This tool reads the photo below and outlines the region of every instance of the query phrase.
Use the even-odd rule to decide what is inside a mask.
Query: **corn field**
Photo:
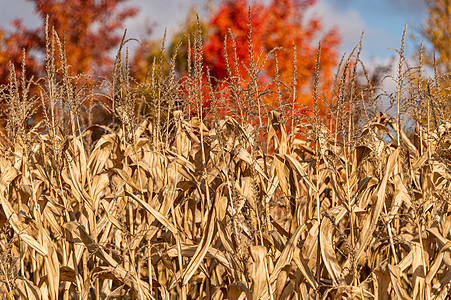
[[[16,75],[12,68],[10,84],[1,87],[1,98],[7,105],[0,164],[0,291],[5,299],[451,299],[451,122],[445,117],[449,104],[449,86],[443,85],[443,77],[422,81],[411,74],[421,74],[421,59],[418,69],[408,68],[400,57],[396,91],[388,96],[397,112],[393,116],[370,107],[376,100],[377,87],[368,87],[369,100],[360,103],[361,95],[354,92],[359,51],[345,59],[337,74],[335,98],[325,104],[328,117],[318,115],[319,90],[313,92],[315,103],[309,118],[294,117],[286,107],[269,107],[264,100],[264,86],[257,86],[255,76],[243,84],[232,78],[225,83],[256,110],[253,121],[246,122],[235,115],[202,114],[199,101],[207,92],[215,105],[221,105],[225,93],[204,86],[201,77],[209,74],[202,66],[201,45],[195,36],[191,70],[187,77],[190,90],[183,90],[174,73],[161,74],[155,64],[147,83],[136,83],[129,76],[128,64],[119,51],[112,80],[94,88],[82,84],[83,78],[70,76],[64,55],[55,59],[55,48],[64,49],[64,45],[55,34],[48,42],[46,76],[37,82]],[[113,116],[109,125],[97,125],[92,121],[94,98]],[[280,88],[276,81],[275,95],[281,99],[289,92],[289,84]],[[34,126],[26,122],[35,117]]]

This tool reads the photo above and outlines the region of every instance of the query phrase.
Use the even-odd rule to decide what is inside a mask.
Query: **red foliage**
[[[71,65],[70,72],[76,74],[83,72],[94,76],[103,75],[111,66],[110,50],[118,47],[122,34],[119,30],[123,28],[124,20],[137,14],[137,9],[128,7],[119,9],[119,5],[128,0],[28,0],[34,3],[36,14],[41,18],[42,23],[38,28],[32,29],[26,28],[20,20],[15,20],[12,25],[16,29],[9,34],[5,34],[0,45],[0,57],[6,57],[14,63],[18,72],[21,62],[23,47],[27,52],[27,74],[42,74],[45,50],[45,18],[49,16],[49,29],[54,28],[61,40],[65,35],[65,46],[68,63]],[[0,67],[0,83],[6,82],[8,65],[3,63]]]
[[[262,50],[263,56],[260,61],[264,60],[264,56],[276,47],[283,47],[277,51],[278,70],[282,81],[290,83],[293,77],[293,45],[296,45],[296,90],[298,102],[307,105],[312,103],[312,80],[315,68],[317,49],[316,41],[321,34],[322,28],[320,20],[316,18],[312,18],[306,21],[303,13],[317,1],[313,0],[273,0],[267,4],[263,0],[252,1],[252,5],[246,0],[223,0],[218,11],[210,20],[209,24],[210,32],[205,42],[204,49],[204,59],[213,77],[220,79],[228,78],[224,53],[224,40],[227,35],[227,43],[228,61],[233,73],[235,70],[233,45],[228,32],[229,27],[233,35],[236,45],[236,54],[240,62],[239,71],[241,76],[245,79],[249,78],[244,65],[250,67],[248,40],[248,11],[251,6],[252,41],[252,51],[254,59],[254,65],[258,63],[258,59]],[[340,41],[337,30],[333,29],[325,34],[321,39],[320,82],[323,91],[331,90],[333,79],[333,68],[337,62],[337,48]],[[275,60],[273,55],[266,62],[262,68],[260,79],[264,82],[275,78]],[[325,96],[331,95],[325,92]]]

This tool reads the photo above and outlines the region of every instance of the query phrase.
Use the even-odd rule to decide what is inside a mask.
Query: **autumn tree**
[[[451,73],[451,1],[447,0],[426,0],[428,15],[422,28],[421,34],[431,46],[426,52],[425,59],[425,63],[431,66],[434,64],[433,54],[435,51],[437,68],[440,73]]]
[[[41,24],[36,28],[26,28],[19,18],[12,23],[14,29],[8,32],[4,30],[0,43],[0,57],[6,57],[13,62],[19,73],[20,69],[23,48],[27,53],[27,74],[41,74],[43,70],[43,58],[46,46],[45,35],[45,21],[48,16],[49,31],[54,29],[62,41],[64,37],[67,58],[72,74],[86,73],[94,76],[103,75],[112,66],[111,51],[117,48],[121,38],[124,21],[128,18],[136,15],[138,9],[130,7],[120,7],[126,0],[27,0],[34,4],[35,12],[41,19]],[[5,83],[7,79],[7,72],[8,64],[1,64],[0,69],[0,83]]]
[[[434,124],[441,124],[442,121],[451,119],[450,93],[451,77],[451,1],[447,0],[425,0],[428,13],[420,32],[421,36],[424,40],[421,45],[418,57],[420,69],[412,74],[412,83],[416,91],[415,97],[417,100],[412,110],[412,114],[417,122],[427,124],[429,129]],[[423,65],[434,68],[434,76],[428,76],[422,69]],[[434,122],[431,121],[433,117]]]
[[[7,53],[4,51],[0,51],[0,66],[3,66],[7,64],[8,60]],[[4,49],[5,48],[4,43],[4,32],[1,28],[0,31],[0,49]],[[4,76],[1,72],[0,74],[0,78],[4,78],[5,74]],[[0,68],[0,72],[4,71],[3,68]]]
[[[304,11],[314,5],[316,1],[296,0],[267,1],[223,0],[216,11],[205,20],[200,20],[201,33],[203,40],[203,54],[204,74],[209,73],[211,82],[214,88],[225,88],[225,95],[230,94],[224,82],[229,76],[249,80],[249,69],[258,70],[255,76],[261,87],[268,85],[268,89],[276,93],[277,85],[288,87],[291,94],[265,98],[267,103],[272,106],[274,98],[287,102],[289,97],[291,102],[295,101],[307,105],[312,104],[313,81],[318,42],[322,42],[322,50],[320,66],[320,80],[323,93],[320,95],[329,97],[333,78],[332,70],[337,61],[336,49],[339,43],[338,33],[334,29],[323,34],[320,20],[315,17],[305,20]],[[197,29],[197,20],[191,15],[177,35],[169,41],[169,49],[162,61],[169,61],[178,45],[178,53],[175,68],[182,79],[186,74],[188,54],[193,60],[193,36]],[[159,51],[161,42],[151,42],[139,49],[134,65],[140,69],[149,70],[154,60],[158,64],[160,60]],[[187,38],[191,39],[191,53],[188,53]],[[236,101],[229,97],[228,101],[232,104]],[[209,85],[204,77],[204,84]],[[179,40],[185,38],[179,45]]]
[[[256,62],[262,52],[263,57],[276,48],[278,76],[284,82],[294,82],[299,101],[311,105],[312,83],[318,45],[316,40],[320,40],[322,45],[321,50],[320,70],[322,87],[330,87],[333,79],[333,69],[337,61],[337,54],[336,50],[339,44],[338,32],[334,29],[327,32],[321,37],[322,31],[321,21],[315,17],[305,20],[305,11],[314,5],[316,1],[308,0],[274,0],[268,3],[261,1],[253,1],[251,5],[247,0],[228,0],[222,1],[218,12],[210,19],[209,26],[210,33],[205,43],[204,52],[205,60],[213,77],[223,80],[227,75],[227,63],[234,69],[235,65],[232,58],[235,54],[240,62],[239,69],[241,75],[246,76],[246,66],[251,64],[248,42],[249,34],[248,9],[251,8],[251,33],[253,56]],[[276,56],[272,55],[266,60],[261,73],[262,79],[275,80]],[[226,37],[227,52],[230,59],[226,62],[223,48]],[[232,37],[235,43],[234,47]]]
[[[23,35],[18,33],[10,34],[5,30],[0,28],[0,84],[7,84],[10,73],[9,62],[13,64],[16,73],[21,75],[21,68],[23,56],[23,49],[27,50],[31,49],[32,43],[27,39],[23,38]],[[28,69],[27,74],[30,76],[36,76],[42,72],[42,64],[39,63],[37,58],[30,55],[25,56],[26,64]],[[17,20],[12,23],[15,27],[18,22]]]

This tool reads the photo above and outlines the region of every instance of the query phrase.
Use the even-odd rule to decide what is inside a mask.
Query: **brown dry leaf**
[[[66,182],[72,187],[72,191],[77,193],[78,194],[78,198],[83,200],[84,204],[85,202],[87,206],[92,212],[94,209],[92,200],[88,193],[85,191],[84,187],[81,186],[79,180],[76,179],[77,177],[78,172],[71,167],[68,167],[69,171],[70,179],[66,179]]]
[[[61,207],[55,207],[53,203],[50,201],[48,201],[46,207],[43,212],[43,217],[46,221],[57,236],[62,236],[62,229],[60,225],[58,219],[64,214],[60,213]]]
[[[291,298],[295,293],[294,286],[292,281],[288,281],[286,285],[278,299],[279,300],[286,300]]]
[[[299,269],[304,277],[305,277],[307,281],[314,290],[318,289],[318,284],[315,279],[300,251],[297,247],[294,253],[293,259]]]
[[[397,161],[399,157],[399,147],[390,154],[387,162],[385,174],[383,178],[379,183],[377,194],[377,199],[375,204],[371,211],[371,215],[369,220],[365,223],[361,231],[359,244],[356,253],[356,261],[359,261],[373,237],[373,233],[378,223],[378,220],[384,204],[385,200],[386,192],[386,188],[389,177],[392,173]],[[348,263],[345,265],[349,265]]]
[[[364,300],[364,298],[362,299],[361,294],[362,296],[363,291],[359,290],[358,287],[350,286],[343,286],[339,287],[335,287],[329,288],[323,293],[322,298],[323,300],[328,299],[332,299],[336,300],[341,299],[361,299]]]
[[[413,292],[412,299],[431,299],[430,294],[428,298],[426,295],[427,291],[427,287],[425,285],[425,278],[423,277],[417,277],[415,281],[414,282],[414,288]]]
[[[251,292],[252,296],[252,300],[258,300],[265,289],[267,285],[266,274],[265,259],[267,252],[266,247],[262,246],[251,246],[249,249],[252,258],[254,262],[250,264],[250,274],[252,283]]]
[[[215,198],[217,199],[216,203],[217,201],[215,212],[216,210],[216,217],[218,221],[222,221],[225,217],[227,212],[228,204],[228,198],[224,196],[223,196]]]
[[[91,273],[95,275],[103,274],[104,272],[105,276],[109,275],[114,276],[119,279],[124,283],[132,287],[138,286],[142,287],[147,295],[150,295],[150,288],[148,284],[142,280],[136,277],[135,272],[130,270],[125,270],[120,264],[92,239],[81,224],[77,222],[73,221],[63,225],[63,227],[70,231],[74,235],[80,240],[81,240],[88,250],[93,254],[105,262],[110,266],[106,267],[102,266],[93,269]]]
[[[148,204],[133,194],[126,191],[125,190],[125,195],[130,196],[142,206],[150,213],[162,224],[168,229],[175,235],[178,233],[177,229],[173,224],[173,223],[168,220],[165,216],[153,208]]]
[[[123,297],[129,292],[129,288],[126,287],[126,285],[121,285],[109,293],[105,300],[111,300],[119,298],[121,299]]]
[[[413,255],[412,266],[413,273],[412,274],[412,283],[414,288],[413,291],[413,299],[426,299],[425,294],[425,279],[426,275],[425,272],[427,267],[423,263],[423,256],[426,261],[429,261],[429,257],[428,252],[423,250],[420,244],[413,242],[411,251]]]
[[[83,225],[76,221],[72,221],[63,225],[63,228],[67,229],[70,233],[86,246],[87,249],[101,259],[106,262],[110,265],[115,266],[120,265],[108,254],[100,247],[88,233],[85,229]],[[73,240],[76,242],[78,240]]]
[[[331,217],[325,217],[322,221],[320,229],[320,246],[322,258],[327,270],[331,277],[335,286],[341,285],[345,285],[345,281],[342,275],[342,270],[338,262],[333,244],[333,237],[334,227],[330,218]],[[338,216],[346,211],[344,207],[339,206],[331,209],[328,212],[329,215],[339,218]]]
[[[291,154],[286,154],[284,156],[292,168],[292,169],[296,170],[301,177],[301,178],[307,185],[310,188],[316,193],[317,191],[316,185],[314,185],[312,181],[310,181],[308,174],[307,176],[307,171],[302,167],[298,160],[294,158],[295,157]]]
[[[125,170],[116,168],[109,169],[109,170],[120,176],[123,180],[123,182],[124,182],[135,190],[141,192],[141,191],[140,187],[139,187]]]
[[[117,144],[117,138],[115,134],[105,134],[100,138],[90,156],[88,163],[88,167],[91,171],[93,176],[103,171],[109,159],[110,154],[113,149],[113,145]]]
[[[2,167],[0,179],[0,191],[3,192],[3,189],[7,187],[11,182],[17,178],[20,174],[19,170],[14,167],[10,165],[5,165],[3,169]]]
[[[280,274],[285,268],[285,270],[289,269],[292,263],[294,252],[295,254],[297,249],[299,251],[297,245],[299,238],[306,226],[307,225],[302,225],[297,228],[288,242],[284,247],[282,252],[278,258],[276,264],[271,272],[270,276],[269,281],[271,285],[275,285],[276,291],[279,284],[279,292],[282,293],[287,277],[283,280]],[[260,296],[260,297],[265,298],[269,297],[268,290],[266,288]],[[287,270],[285,275],[287,276]],[[266,283],[266,276],[265,281]]]
[[[19,276],[19,277],[15,279],[15,286],[23,298],[29,300],[41,300],[42,298],[41,289],[35,285],[34,284],[33,282],[23,277]]]
[[[408,192],[407,189],[402,181],[400,174],[396,174],[394,177],[393,183],[395,188],[394,199],[394,200],[391,206],[390,215],[396,215],[404,202],[408,208],[412,207],[412,203]]]
[[[27,244],[35,250],[41,255],[43,256],[47,256],[48,254],[47,249],[34,238],[26,233],[22,233],[24,232],[18,234],[20,238],[21,239]],[[10,221],[12,224],[14,218],[11,218]],[[16,228],[14,225],[13,228]]]
[[[228,231],[226,227],[222,222],[218,222],[218,230],[219,238],[221,242],[223,247],[225,248],[226,252],[233,253],[235,253],[235,248],[232,242],[232,238],[229,231]]]
[[[371,154],[372,150],[372,149],[364,145],[359,145],[354,149],[355,153],[355,163],[353,164],[353,168],[355,169],[360,166],[363,161]]]
[[[98,175],[97,175],[92,178],[91,189],[91,194],[90,196],[93,201],[94,211],[98,211],[100,200],[102,196],[104,196],[102,193],[109,184],[110,180],[107,173],[102,173]]]
[[[184,271],[182,277],[182,284],[186,285],[194,274],[204,258],[207,253],[213,238],[213,234],[215,229],[215,222],[216,220],[215,215],[216,215],[214,206],[214,202],[209,213],[207,221],[202,238],[193,256],[188,265]]]
[[[48,238],[46,238],[47,248],[48,255],[45,258],[45,267],[48,279],[48,283],[50,300],[58,300],[59,289],[60,279],[60,267],[58,257],[53,242]]]
[[[432,265],[426,277],[426,283],[431,284],[433,280],[437,273],[443,266],[442,262],[445,262],[445,265],[449,266],[449,261],[447,264],[445,260],[451,261],[450,257],[451,249],[451,241],[448,241],[442,248],[439,253],[436,259]],[[449,290],[449,286],[451,282],[451,269],[448,268],[445,274],[441,276],[439,276],[440,288],[445,290],[445,288]]]
[[[287,153],[288,146],[287,139],[287,134],[285,128],[286,127],[282,125],[282,114],[279,112],[275,111],[271,111],[270,114],[270,125],[268,131],[268,140],[267,138],[268,147],[269,149],[269,144],[271,140],[271,138],[274,138],[274,142],[276,149],[277,153],[283,154]],[[276,132],[280,132],[280,139],[277,137]]]
[[[245,283],[241,281],[238,281],[238,282],[227,285],[227,298],[231,300],[238,300],[251,299],[251,294]]]
[[[25,226],[19,219],[17,215],[14,211],[9,201],[6,200],[0,192],[0,202],[2,206],[4,213],[6,217],[9,221],[15,233],[27,244],[35,250],[42,256],[47,256],[48,253],[46,248],[33,237],[25,231]]]
[[[267,180],[269,180],[268,179],[263,169],[260,165],[261,164],[255,163],[253,162],[251,154],[243,148],[240,148],[240,150],[238,153],[237,157],[238,157],[248,164],[248,165],[253,167],[261,176]]]
[[[313,220],[312,223],[311,227],[309,231],[306,239],[305,239],[301,254],[306,261],[308,266],[308,269],[311,270],[313,269],[317,262],[317,252],[318,242],[319,228],[319,224],[317,220]]]
[[[136,278],[136,274],[128,272],[123,273],[123,268],[121,271],[120,267],[102,266],[98,266],[93,268],[90,275],[92,279],[98,278],[110,280],[116,280],[120,281],[133,289],[137,289],[138,285],[145,290],[147,296],[151,295],[150,294],[150,289],[148,283],[140,279]]]
[[[279,275],[279,272],[286,266],[287,266],[291,265],[293,257],[294,252],[297,247],[298,241],[301,235],[306,227],[306,225],[302,225],[297,228],[288,242],[285,246],[284,250],[278,258],[275,266],[272,272],[271,271],[270,282],[272,283],[276,280]]]
[[[450,285],[449,284],[445,284],[439,291],[439,293],[436,299],[439,300],[445,300],[449,298],[450,289],[451,289]],[[451,273],[451,271],[448,271],[447,273],[448,277],[447,275],[448,279],[450,277],[448,273]]]
[[[250,204],[252,206],[256,205],[255,204],[252,191],[253,178],[248,176],[247,177],[241,176],[239,180],[235,181],[235,187],[237,192],[242,196],[236,204],[235,202],[234,209],[233,215],[234,214],[240,213],[244,205],[246,204],[245,201],[246,199]]]
[[[273,163],[274,163],[277,177],[281,188],[285,195],[290,195],[289,186],[289,171],[287,167],[283,158],[279,155],[275,155]]]
[[[217,249],[212,247],[209,247],[205,256],[207,258],[211,258],[215,259],[230,271],[233,271],[233,268],[228,259],[224,254],[224,253]],[[181,253],[183,257],[193,257],[198,247],[195,245],[187,245],[183,244],[185,245],[181,245]],[[177,257],[178,255],[178,251],[176,246],[172,247],[166,251],[166,254],[170,257]]]
[[[113,280],[121,280],[121,275],[116,272],[115,272],[114,268],[109,267],[105,266],[97,266],[92,269],[90,276],[93,278],[97,278]],[[131,287],[131,283],[130,278],[124,278],[127,279],[125,283]]]
[[[74,154],[77,158],[76,162],[78,166],[77,167],[80,173],[80,182],[83,187],[86,182],[88,168],[87,170],[87,166],[88,164],[83,141],[81,138],[78,137],[73,140],[75,144],[75,152]]]
[[[299,287],[299,291],[295,294],[300,296],[298,297],[304,300],[305,299],[312,299],[314,297],[311,293],[310,295],[309,292],[305,283],[303,282],[302,282]]]
[[[290,266],[287,265],[281,270],[277,279],[276,284],[275,290],[274,295],[275,293],[275,299],[280,299],[280,297],[285,287],[290,271]]]
[[[442,267],[442,263],[444,255],[444,252],[440,252],[442,253],[439,253],[434,262],[431,266],[428,273],[426,277],[426,283],[427,285],[431,285],[432,281],[441,267]]]
[[[182,156],[186,158],[188,158],[189,151],[191,147],[191,142],[186,133],[186,132],[179,129],[179,131],[176,136],[176,145],[177,153]]]
[[[400,268],[401,272],[404,272],[406,269],[411,267],[412,263],[413,256],[413,252],[411,250],[407,255],[406,254],[400,262],[399,262],[397,266]]]
[[[374,270],[373,281],[375,291],[374,295],[375,299],[382,300],[389,300],[390,298],[389,292],[390,276],[387,271],[386,271],[381,268],[377,268],[379,269]]]
[[[0,204],[0,231],[3,231],[3,227],[4,225],[7,220],[7,219],[4,213],[3,214],[3,210]]]
[[[76,284],[76,280],[75,271],[74,269],[68,266],[60,266],[59,272],[60,276],[60,281],[67,281]]]
[[[404,299],[408,300],[412,299],[404,288],[402,284],[400,273],[401,273],[400,268],[389,264],[388,266],[388,270],[393,288],[399,300],[400,299]]]
[[[414,156],[414,157],[418,157],[419,155],[419,153],[416,147],[415,147],[402,128],[398,131],[398,124],[395,122],[388,122],[393,128],[396,132],[399,132],[401,133],[402,142],[403,142],[406,147],[407,145],[408,150],[415,155]]]
[[[431,234],[437,238],[444,247],[440,250],[446,250],[449,245],[449,244],[451,241],[446,238],[441,234],[436,226],[428,228],[427,227],[427,232],[431,233]]]

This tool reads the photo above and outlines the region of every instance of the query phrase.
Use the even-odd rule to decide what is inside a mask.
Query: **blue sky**
[[[314,8],[308,11],[307,15],[315,14],[321,17],[326,28],[339,27],[342,37],[341,53],[349,52],[359,40],[361,32],[365,31],[363,54],[364,61],[370,64],[385,63],[396,53],[389,48],[399,48],[403,29],[406,22],[408,23],[408,36],[416,34],[426,16],[424,0],[318,0]],[[206,0],[129,0],[128,4],[142,8],[139,14],[134,20],[127,21],[128,33],[129,37],[137,37],[145,35],[144,24],[156,24],[153,30],[153,37],[157,38],[163,36],[164,28],[168,28],[169,33],[174,32],[183,21],[190,7],[195,4],[201,7]],[[0,26],[4,28],[9,26],[10,22],[16,18],[22,18],[27,26],[36,26],[40,20],[33,14],[33,4],[25,0],[0,0],[3,8],[0,12]],[[408,53],[412,53],[417,50],[414,42],[409,37],[406,44]]]

